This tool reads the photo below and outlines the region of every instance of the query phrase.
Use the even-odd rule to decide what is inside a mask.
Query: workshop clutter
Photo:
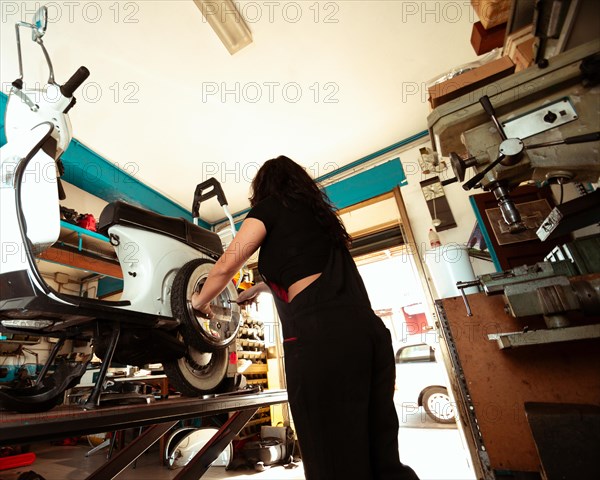
[[[218,433],[218,429],[205,427],[201,428],[187,427],[183,427],[174,431],[170,436],[166,443],[164,463],[171,469],[176,469],[185,467],[196,454],[205,447],[212,437]],[[233,447],[231,442],[210,465],[215,466],[228,467],[232,461],[233,453]]]
[[[486,29],[490,29],[496,26],[507,22],[510,12],[512,0],[471,0],[471,4],[482,25]]]
[[[428,235],[430,246],[432,248],[440,247],[442,245],[441,242],[440,238],[437,232],[437,231],[430,227]]]
[[[294,459],[295,441],[294,431],[289,427],[269,426],[262,426],[259,440],[251,440],[244,443],[239,451],[241,457],[234,463],[235,468],[242,466],[249,466],[258,471],[263,471],[272,466],[284,464],[292,468],[296,466],[293,462]]]
[[[232,442],[220,454],[210,466],[217,467],[224,467],[228,470],[235,470],[245,468],[252,468],[258,471],[262,471],[272,466],[286,464],[291,468],[297,466],[293,462],[293,456],[295,448],[295,440],[294,431],[289,427],[277,426],[279,427],[263,426],[260,434],[249,438]],[[179,428],[173,431],[167,440],[164,455],[164,462],[171,470],[185,467],[196,454],[205,447],[214,435],[218,432],[217,428],[206,427],[198,428],[190,426]]]
[[[515,65],[509,57],[503,56],[489,61],[480,61],[465,65],[459,70],[455,69],[434,82],[428,82],[428,91],[430,106],[434,108],[467,94],[514,73],[515,69]],[[498,55],[495,50],[487,54],[486,58],[493,58]]]
[[[36,459],[36,455],[32,452],[24,451],[22,447],[0,447],[0,470],[6,470],[30,465],[34,463]]]
[[[535,39],[533,31],[533,25],[528,25],[511,33],[506,39],[504,49],[504,54],[510,58],[516,66],[515,72],[517,72],[529,67],[533,62]]]
[[[61,215],[61,219],[71,224],[76,225],[81,228],[95,232],[97,231],[97,222],[94,215],[88,213],[80,214],[76,211],[67,207],[61,206],[60,209]]]
[[[507,22],[509,18],[512,0],[471,0],[472,6],[479,20],[473,24],[470,42],[477,55],[486,55],[476,61],[457,67],[434,80],[427,82],[429,104],[432,109],[471,92],[475,91],[512,74],[527,68],[533,64],[535,41],[532,25],[528,25],[507,35]]]

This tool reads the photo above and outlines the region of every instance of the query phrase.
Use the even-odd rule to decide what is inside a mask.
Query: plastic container
[[[439,236],[435,230],[431,229],[430,228],[428,235],[431,249],[432,248],[440,247],[442,245]]]
[[[456,288],[456,283],[462,281],[471,281],[476,279],[475,275],[473,271],[467,247],[457,244],[448,244],[426,251],[424,259],[437,292],[437,298],[447,298],[461,295],[460,289]],[[469,287],[464,290],[466,294],[476,293],[479,291],[477,287]]]

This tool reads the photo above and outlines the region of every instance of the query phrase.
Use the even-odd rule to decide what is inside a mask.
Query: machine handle
[[[201,203],[215,196],[222,207],[228,206],[228,203],[223,190],[219,182],[216,178],[212,177],[196,186],[192,208],[192,214],[194,218],[199,217],[199,209]],[[208,191],[205,191],[210,188],[212,188]]]
[[[527,149],[531,149],[540,148],[565,144],[574,144],[581,143],[592,142],[600,140],[600,132],[593,132],[591,133],[568,137],[562,140],[551,141],[537,144],[529,145],[526,146]]]
[[[590,142],[596,141],[600,140],[600,131],[591,133],[575,136],[565,138],[564,141],[565,144],[570,144]]]
[[[463,184],[462,187],[465,191],[467,191],[475,187],[484,177],[489,171],[506,158],[504,154],[500,154],[498,158],[483,170],[474,176],[468,181]]]
[[[76,89],[89,77],[90,73],[88,69],[84,66],[81,66],[71,77],[65,84],[60,87],[60,90],[63,96],[68,98],[72,97]]]
[[[478,100],[482,106],[484,110],[490,117],[502,139],[506,141],[507,137],[503,129],[496,116],[495,110],[488,96],[486,94]]]
[[[488,96],[486,95],[485,95],[479,99],[479,101],[483,108],[486,113],[490,116],[495,116],[495,110]]]

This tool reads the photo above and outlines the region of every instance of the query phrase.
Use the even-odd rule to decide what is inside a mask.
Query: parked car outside
[[[456,408],[449,395],[446,385],[446,377],[442,366],[436,361],[434,347],[424,342],[412,344],[403,345],[396,349],[396,392],[395,401],[403,406],[403,416],[410,412],[414,414],[418,411],[418,407],[422,407],[428,416],[436,422],[443,424],[455,424]]]

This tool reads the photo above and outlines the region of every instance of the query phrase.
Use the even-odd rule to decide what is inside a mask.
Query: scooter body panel
[[[65,151],[72,139],[72,128],[68,114],[63,113],[71,100],[62,96],[58,85],[47,85],[42,89],[23,89],[22,94],[35,104],[35,110],[25,101],[12,91],[9,96],[5,116],[5,132],[8,142],[32,129],[37,125],[44,121],[52,123],[54,127],[53,137],[57,140],[58,154]]]
[[[15,175],[19,166],[48,132],[49,126],[41,125],[25,135],[14,137],[12,141],[0,149],[0,217],[2,224],[0,231],[1,259],[0,266],[0,274],[29,268],[26,245],[19,226],[17,198],[17,185],[15,185]],[[29,162],[23,174],[20,193],[21,207],[25,222],[26,234],[34,254],[43,251],[57,241],[60,231],[60,213],[58,199],[56,168],[54,160],[40,149]]]
[[[172,316],[170,297],[171,288],[178,270],[189,261],[199,258],[209,258],[190,246],[173,238],[150,231],[119,225],[114,225],[109,230],[109,234],[113,243],[119,242],[115,246],[115,250],[123,271],[123,277],[124,285],[121,300],[128,300],[131,304],[123,308],[151,314],[157,314],[163,316]]]

